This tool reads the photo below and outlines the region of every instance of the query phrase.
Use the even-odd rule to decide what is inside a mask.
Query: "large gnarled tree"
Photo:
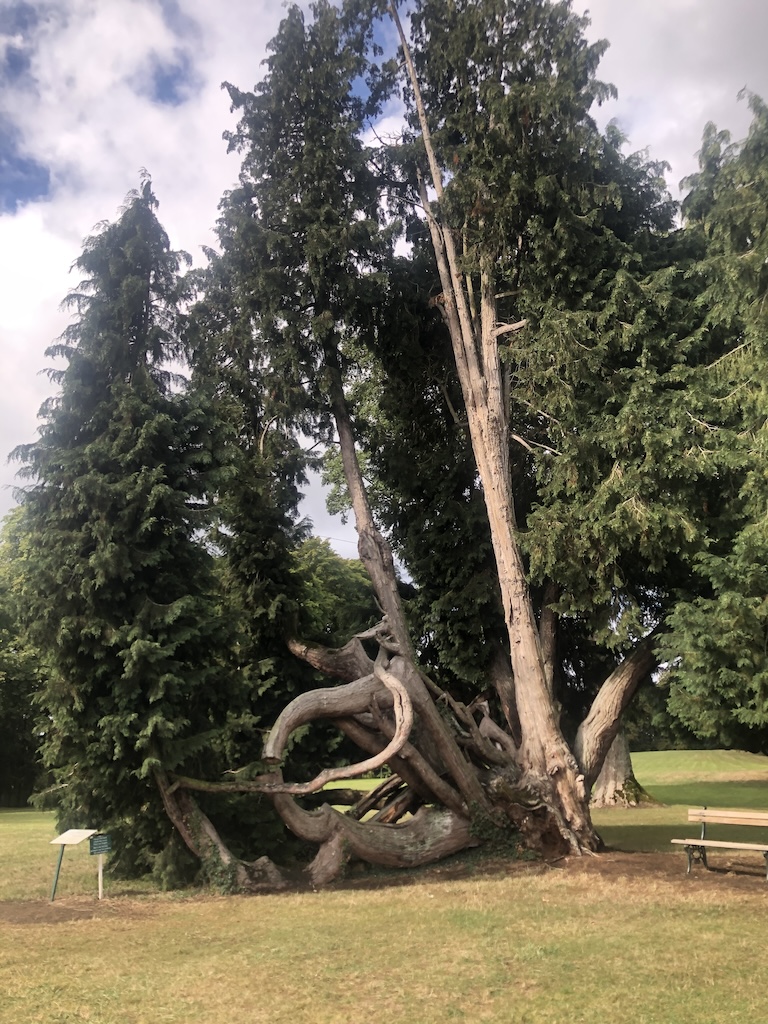
[[[704,536],[706,464],[690,456],[702,433],[696,367],[709,357],[706,326],[689,302],[692,283],[679,271],[701,252],[671,232],[673,211],[657,167],[622,155],[618,131],[598,132],[589,109],[610,91],[595,78],[603,44],[589,45],[568,4],[542,0],[418,0],[410,10],[411,40],[401,29],[395,4],[348,3],[339,9],[319,0],[310,17],[291,7],[270,50],[265,76],[252,94],[228,86],[240,123],[228,141],[243,157],[240,182],[221,204],[220,244],[188,331],[199,377],[214,385],[237,440],[236,475],[221,483],[223,577],[237,598],[245,639],[249,609],[264,626],[238,647],[246,663],[234,698],[245,719],[242,683],[282,672],[273,644],[284,637],[293,656],[334,683],[297,693],[277,716],[259,757],[205,770],[159,734],[151,709],[141,704],[127,734],[150,752],[134,771],[154,779],[176,831],[200,859],[222,862],[238,885],[280,884],[271,863],[238,861],[215,826],[215,801],[267,796],[290,831],[318,849],[309,871],[316,884],[335,878],[350,855],[384,865],[418,865],[479,842],[494,829],[512,829],[528,847],[580,853],[601,845],[589,815],[589,796],[634,690],[655,664],[654,633]],[[382,620],[335,648],[302,635],[298,592],[290,589],[291,517],[302,461],[296,442],[306,438],[335,452]],[[408,128],[400,139],[365,143],[397,78],[394,66],[377,64],[373,14],[389,17],[399,33]],[[354,764],[320,763],[296,776],[296,738],[321,721],[362,752]],[[386,766],[392,774],[371,794],[322,796],[324,784]],[[27,452],[36,472],[50,473],[61,446]],[[387,528],[414,580],[410,589],[398,581]],[[179,552],[206,561],[184,520]],[[150,341],[144,334],[143,369],[155,380]],[[411,249],[397,256],[394,243],[404,226]],[[220,689],[213,712],[224,712],[228,694]],[[151,401],[176,407],[161,389]],[[203,637],[189,633],[190,655]]]
[[[608,92],[594,77],[602,47],[584,42],[583,23],[563,3],[418,4],[411,14],[415,54],[401,35],[416,134],[403,146],[368,151],[362,142],[367,117],[375,117],[384,73],[365,58],[369,26],[320,2],[310,23],[292,8],[274,43],[266,76],[251,95],[229,88],[242,122],[230,142],[244,154],[240,186],[225,201],[221,229],[224,262],[233,267],[240,303],[248,302],[255,341],[271,362],[272,430],[310,429],[325,443],[338,445],[361,552],[385,616],[382,626],[333,651],[295,639],[291,650],[344,685],[303,695],[286,708],[267,741],[264,759],[282,765],[291,731],[317,719],[329,719],[370,756],[354,767],[321,772],[313,783],[287,783],[277,767],[242,788],[270,793],[290,829],[321,847],[312,869],[315,881],[333,877],[349,853],[385,864],[417,864],[476,841],[479,820],[515,825],[529,844],[582,852],[600,845],[589,818],[588,796],[633,690],[655,662],[643,606],[617,579],[620,554],[635,571],[654,574],[696,534],[696,525],[667,529],[679,506],[648,471],[648,437],[631,420],[647,421],[655,401],[670,405],[682,386],[674,344],[679,322],[665,323],[661,310],[674,306],[663,238],[672,209],[652,169],[622,157],[616,133],[602,137],[589,115],[590,106]],[[387,345],[396,359],[392,307],[404,300],[381,211],[386,199],[422,207],[409,222],[421,261],[420,225],[430,236],[436,287],[429,304],[418,290],[399,322],[449,336],[459,388],[455,403],[443,392],[459,431],[469,438],[495,564],[492,602],[499,602],[507,635],[490,632],[486,693],[462,703],[423,673],[388,546],[377,527],[360,465],[350,387],[372,372],[361,346],[387,375]],[[567,739],[554,690],[560,613],[582,614],[597,580],[604,635],[610,620],[623,631],[626,657],[609,656],[605,676]],[[346,816],[328,806],[309,812],[294,798],[317,791],[328,779],[362,773],[386,760],[396,778]],[[556,506],[571,486],[580,514],[558,515],[556,530],[601,551],[582,579],[546,546],[546,501]],[[593,451],[596,494],[607,508],[585,514],[585,487],[567,483],[590,466]],[[554,471],[517,458],[537,447],[565,463]],[[515,488],[538,494],[518,515]],[[660,536],[667,537],[655,561],[645,557]],[[593,374],[596,395],[578,407]],[[580,421],[607,406],[598,426]],[[618,486],[625,465],[630,486]],[[373,806],[376,820],[359,820]],[[629,420],[625,437],[615,425]],[[184,778],[182,788],[204,785]]]

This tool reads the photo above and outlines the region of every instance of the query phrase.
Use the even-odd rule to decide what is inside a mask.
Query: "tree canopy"
[[[413,0],[406,35],[395,3],[318,2],[307,11],[289,6],[254,91],[226,85],[240,123],[225,138],[242,159],[239,184],[222,198],[217,250],[204,270],[185,275],[157,218],[150,182],[129,198],[118,220],[87,240],[77,266],[85,278],[69,299],[77,318],[51,352],[67,362],[53,377],[61,392],[44,407],[40,439],[17,452],[31,477],[14,534],[14,569],[23,621],[45,664],[40,703],[49,722],[42,747],[63,821],[88,814],[122,834],[125,864],[170,866],[182,842],[213,879],[244,887],[282,884],[271,857],[315,849],[310,874],[316,884],[335,878],[350,856],[388,865],[420,864],[509,831],[531,849],[582,852],[601,848],[589,814],[589,794],[636,689],[661,669],[674,713],[696,734],[760,745],[765,720],[765,477],[766,107],[752,96],[753,126],[742,146],[709,125],[678,224],[661,164],[628,154],[618,128],[598,129],[593,109],[613,91],[597,77],[604,44],[586,41],[587,20],[552,0]],[[337,503],[356,518],[360,563],[341,560],[299,520],[298,498],[319,451]],[[381,769],[390,777],[343,812],[321,795],[324,783]],[[404,112],[398,137],[378,138],[376,122],[393,102]],[[400,35],[399,62],[383,59],[381,19]]]
[[[766,415],[765,363],[768,334],[768,215],[768,109],[758,97],[749,96],[753,118],[747,139],[738,146],[712,124],[706,126],[699,159],[700,171],[687,181],[689,191],[683,206],[686,231],[698,240],[702,257],[688,271],[697,286],[697,300],[712,347],[712,360],[703,371],[701,385],[709,399],[702,414],[701,432],[705,439],[692,457],[712,465],[719,493],[705,499],[711,524],[706,543],[695,561],[694,593],[673,608],[664,645],[672,711],[702,738],[767,751],[765,727],[768,722],[766,642],[767,631],[766,576],[768,492],[766,488]]]

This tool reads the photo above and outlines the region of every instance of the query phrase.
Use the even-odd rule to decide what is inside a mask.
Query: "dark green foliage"
[[[765,385],[768,351],[768,109],[759,98],[751,96],[753,119],[747,139],[738,147],[710,123],[705,130],[698,173],[687,180],[690,191],[683,205],[687,230],[703,249],[703,256],[691,269],[715,358],[698,383],[710,400],[701,430],[706,439],[696,457],[714,464],[720,492],[707,508],[712,521],[707,547],[696,561],[695,593],[679,604],[670,617],[665,653],[669,661],[670,707],[685,725],[707,740],[765,752],[768,718],[768,465],[767,405]]]
[[[685,727],[679,719],[671,714],[668,708],[669,691],[667,685],[661,685],[654,680],[648,680],[645,684],[640,686],[630,705],[622,717],[622,727],[631,751],[686,750],[713,748],[719,744],[704,740]]]
[[[25,642],[17,621],[17,613],[13,600],[10,557],[12,522],[17,517],[17,513],[8,518],[4,526],[5,541],[2,548],[0,571],[0,807],[19,807],[25,805],[41,775],[37,752],[38,740],[36,729],[38,715],[34,705],[34,697],[41,684],[40,666],[34,651]]]
[[[558,673],[563,693],[576,692],[573,714],[584,712],[602,672],[661,616],[671,580],[678,580],[705,535],[698,496],[705,471],[686,457],[697,400],[687,395],[690,367],[705,356],[690,307],[693,289],[683,276],[699,249],[671,232],[675,208],[663,184],[663,166],[621,153],[624,140],[614,125],[601,135],[590,115],[591,106],[612,92],[595,77],[604,44],[589,45],[583,37],[584,22],[563,5],[541,1],[513,4],[489,2],[415,3],[413,10],[414,54],[446,183],[442,213],[461,235],[463,268],[476,279],[483,264],[493,266],[501,322],[529,321],[527,330],[499,337],[507,373],[516,511],[537,605],[554,600],[562,617]],[[412,256],[390,266],[387,299],[354,399],[376,506],[418,588],[411,609],[424,654],[465,681],[482,682],[490,654],[504,633],[488,529],[447,334],[440,316],[440,287],[423,225],[411,224]],[[407,146],[387,150],[390,163],[415,198],[417,152]]]
[[[212,557],[201,539],[216,478],[219,434],[206,396],[177,382],[166,367],[179,350],[180,255],[173,252],[154,212],[156,202],[147,180],[139,192],[130,195],[119,219],[88,239],[76,266],[84,278],[68,301],[78,316],[49,354],[65,358],[66,367],[52,375],[61,387],[60,395],[44,405],[40,440],[17,451],[32,482],[23,495],[16,552],[19,604],[25,625],[47,675],[38,700],[44,717],[43,758],[56,780],[48,794],[58,811],[60,826],[97,827],[115,832],[116,863],[121,870],[146,870],[151,855],[170,843],[171,830],[153,782],[153,769],[185,769],[204,748],[232,705],[230,687],[219,678],[227,631],[217,603]]]
[[[461,394],[452,364],[450,345],[437,312],[429,303],[431,261],[418,257],[393,263],[377,334],[355,352],[360,369],[347,390],[355,411],[357,433],[363,447],[369,494],[380,522],[386,528],[414,586],[409,594],[408,613],[423,662],[457,682],[484,683],[494,639],[503,629],[487,519],[466,428]],[[326,462],[326,478],[338,485],[338,456],[332,451]],[[343,490],[338,491],[337,500],[343,501]]]
[[[272,45],[266,75],[251,94],[227,85],[234,109],[242,114],[237,131],[228,135],[229,146],[243,155],[239,187],[224,198],[219,233],[225,262],[243,314],[258,334],[257,352],[264,352],[265,383],[269,397],[264,410],[280,430],[297,426],[328,441],[331,436],[328,399],[328,373],[345,360],[339,349],[345,330],[369,321],[379,300],[383,279],[377,274],[388,245],[379,230],[379,185],[369,163],[369,154],[361,139],[366,117],[375,112],[379,73],[365,58],[366,36],[326,1],[312,5],[313,19],[308,25],[300,8],[291,6]],[[351,82],[367,83],[365,100],[352,91]]]
[[[334,552],[327,541],[314,537],[306,540],[296,552],[295,571],[301,586],[302,638],[331,647],[341,647],[354,635],[374,625],[382,616],[376,603],[370,580],[361,562],[355,559],[345,559]]]
[[[162,809],[154,772],[243,781],[260,773],[263,734],[297,693],[326,683],[288,653],[292,637],[338,647],[381,615],[360,564],[339,558],[297,519],[300,490],[319,450],[343,504],[336,431],[341,423],[353,425],[369,496],[410,577],[408,615],[421,663],[464,698],[489,687],[491,662],[507,642],[486,512],[446,325],[439,277],[419,205],[424,156],[420,143],[365,145],[370,119],[380,114],[393,68],[378,64],[371,19],[377,6],[318,2],[307,12],[289,6],[254,92],[226,86],[240,121],[227,143],[242,156],[240,181],[221,204],[220,247],[204,272],[180,278],[181,263],[158,222],[150,182],[130,197],[119,219],[89,239],[76,265],[84,280],[68,300],[77,317],[50,353],[66,361],[52,376],[62,391],[44,407],[40,439],[17,452],[31,480],[11,536],[14,592],[40,671],[14,643],[14,620],[0,621],[0,709],[30,737],[28,694],[39,686],[43,757],[61,826],[91,826],[113,831],[119,870],[152,870],[169,885],[195,870]],[[483,275],[493,278],[499,325],[526,322],[526,329],[498,334],[510,425],[515,514],[536,616],[557,610],[554,695],[569,740],[619,657],[666,616],[669,703],[685,727],[669,725],[654,687],[641,695],[645,714],[631,722],[636,742],[676,743],[688,727],[704,738],[762,749],[768,702],[768,557],[765,404],[768,174],[768,114],[753,97],[754,127],[742,148],[709,126],[679,231],[660,165],[626,154],[617,128],[599,132],[590,111],[613,91],[596,78],[604,43],[589,44],[569,4],[540,0],[417,0],[410,8],[414,55],[446,183],[437,214],[456,232],[471,305]],[[301,856],[263,796],[206,793],[198,799],[237,858],[273,852]],[[300,780],[352,755],[330,730],[303,727],[290,738],[290,778]],[[208,865],[209,880],[227,889],[234,873]],[[170,372],[181,357],[193,366],[190,382]],[[394,239],[405,231],[408,255],[394,256]],[[29,764],[27,747],[7,762]]]

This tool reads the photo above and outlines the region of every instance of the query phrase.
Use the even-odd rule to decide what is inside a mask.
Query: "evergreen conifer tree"
[[[60,827],[93,827],[114,832],[116,865],[123,870],[147,870],[155,856],[176,841],[155,784],[165,771],[183,769],[209,742],[211,732],[226,715],[229,693],[215,676],[221,656],[222,620],[216,598],[211,555],[202,539],[216,482],[218,433],[203,395],[188,388],[172,371],[172,361],[181,354],[180,304],[185,292],[179,272],[186,255],[174,252],[156,216],[151,182],[145,179],[139,191],[130,194],[117,222],[100,225],[74,265],[83,278],[66,302],[76,317],[48,354],[65,359],[65,368],[50,372],[61,391],[43,406],[39,439],[15,452],[31,482],[22,494],[17,561],[20,603],[25,624],[45,666],[46,680],[38,701],[46,724],[41,753],[55,780],[48,794],[57,809]]]
[[[669,620],[663,651],[667,661],[666,681],[670,687],[670,710],[703,740],[765,752],[768,748],[768,599],[768,488],[765,481],[768,456],[766,373],[768,354],[768,107],[758,96],[748,97],[753,116],[747,139],[733,145],[728,134],[710,124],[705,128],[697,173],[686,181],[689,191],[683,203],[684,227],[702,253],[689,272],[697,288],[696,302],[705,325],[712,358],[696,378],[701,398],[697,444],[691,454],[698,462],[708,464],[718,487],[700,496],[709,522],[707,545],[696,560],[695,573]]]

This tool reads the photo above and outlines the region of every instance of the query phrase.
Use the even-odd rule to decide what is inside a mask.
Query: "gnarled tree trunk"
[[[357,527],[359,556],[369,573],[384,617],[382,625],[336,651],[294,640],[289,646],[296,655],[340,684],[300,695],[283,710],[266,741],[263,757],[272,770],[254,779],[213,783],[179,777],[161,786],[169,813],[192,850],[227,862],[228,853],[199,813],[191,795],[195,790],[268,794],[289,830],[320,848],[309,872],[315,885],[333,880],[351,855],[384,865],[415,866],[470,846],[490,826],[514,826],[528,847],[578,853],[596,850],[601,843],[590,819],[589,792],[618,728],[621,713],[654,657],[650,640],[614,670],[600,689],[571,749],[564,736],[554,690],[557,626],[555,585],[548,587],[538,623],[529,589],[512,486],[510,448],[513,439],[507,383],[499,356],[499,339],[529,328],[526,322],[498,323],[497,253],[479,247],[471,259],[460,259],[460,235],[443,217],[444,187],[413,62],[392,1],[391,13],[400,34],[429,170],[418,182],[443,292],[439,306],[450,338],[466,411],[469,434],[487,512],[507,635],[493,655],[489,676],[504,713],[504,721],[494,722],[488,702],[463,706],[421,674],[399,593],[392,552],[376,526],[357,458],[353,428],[345,395],[340,344],[329,284],[311,284],[312,322],[307,327],[323,356],[318,373],[335,422],[345,477]],[[290,782],[286,753],[292,731],[320,719],[332,722],[367,755],[348,768],[322,769],[311,782]],[[359,775],[387,763],[397,779],[365,795],[344,815],[329,802],[314,810],[300,804],[303,798],[316,797],[329,781]],[[378,656],[372,661],[364,645],[378,644]]]
[[[525,323],[498,326],[493,261],[488,254],[480,260],[480,316],[473,315],[473,294],[459,263],[453,229],[433,213],[426,182],[421,181],[421,197],[429,227],[443,291],[442,312],[449,332],[466,409],[471,442],[486,504],[508,636],[521,741],[517,762],[523,771],[524,785],[549,808],[565,844],[574,852],[597,849],[600,841],[591,824],[584,776],[560,729],[529,591],[522,555],[519,547],[509,461],[510,434],[507,397],[499,358],[498,337],[525,328]],[[443,199],[443,178],[434,149],[416,72],[394,1],[389,8],[398,30],[416,106],[430,177],[438,202]]]
[[[633,807],[643,803],[652,803],[652,799],[636,779],[633,771],[629,745],[624,733],[621,729],[616,735],[609,749],[591,794],[591,807]]]

